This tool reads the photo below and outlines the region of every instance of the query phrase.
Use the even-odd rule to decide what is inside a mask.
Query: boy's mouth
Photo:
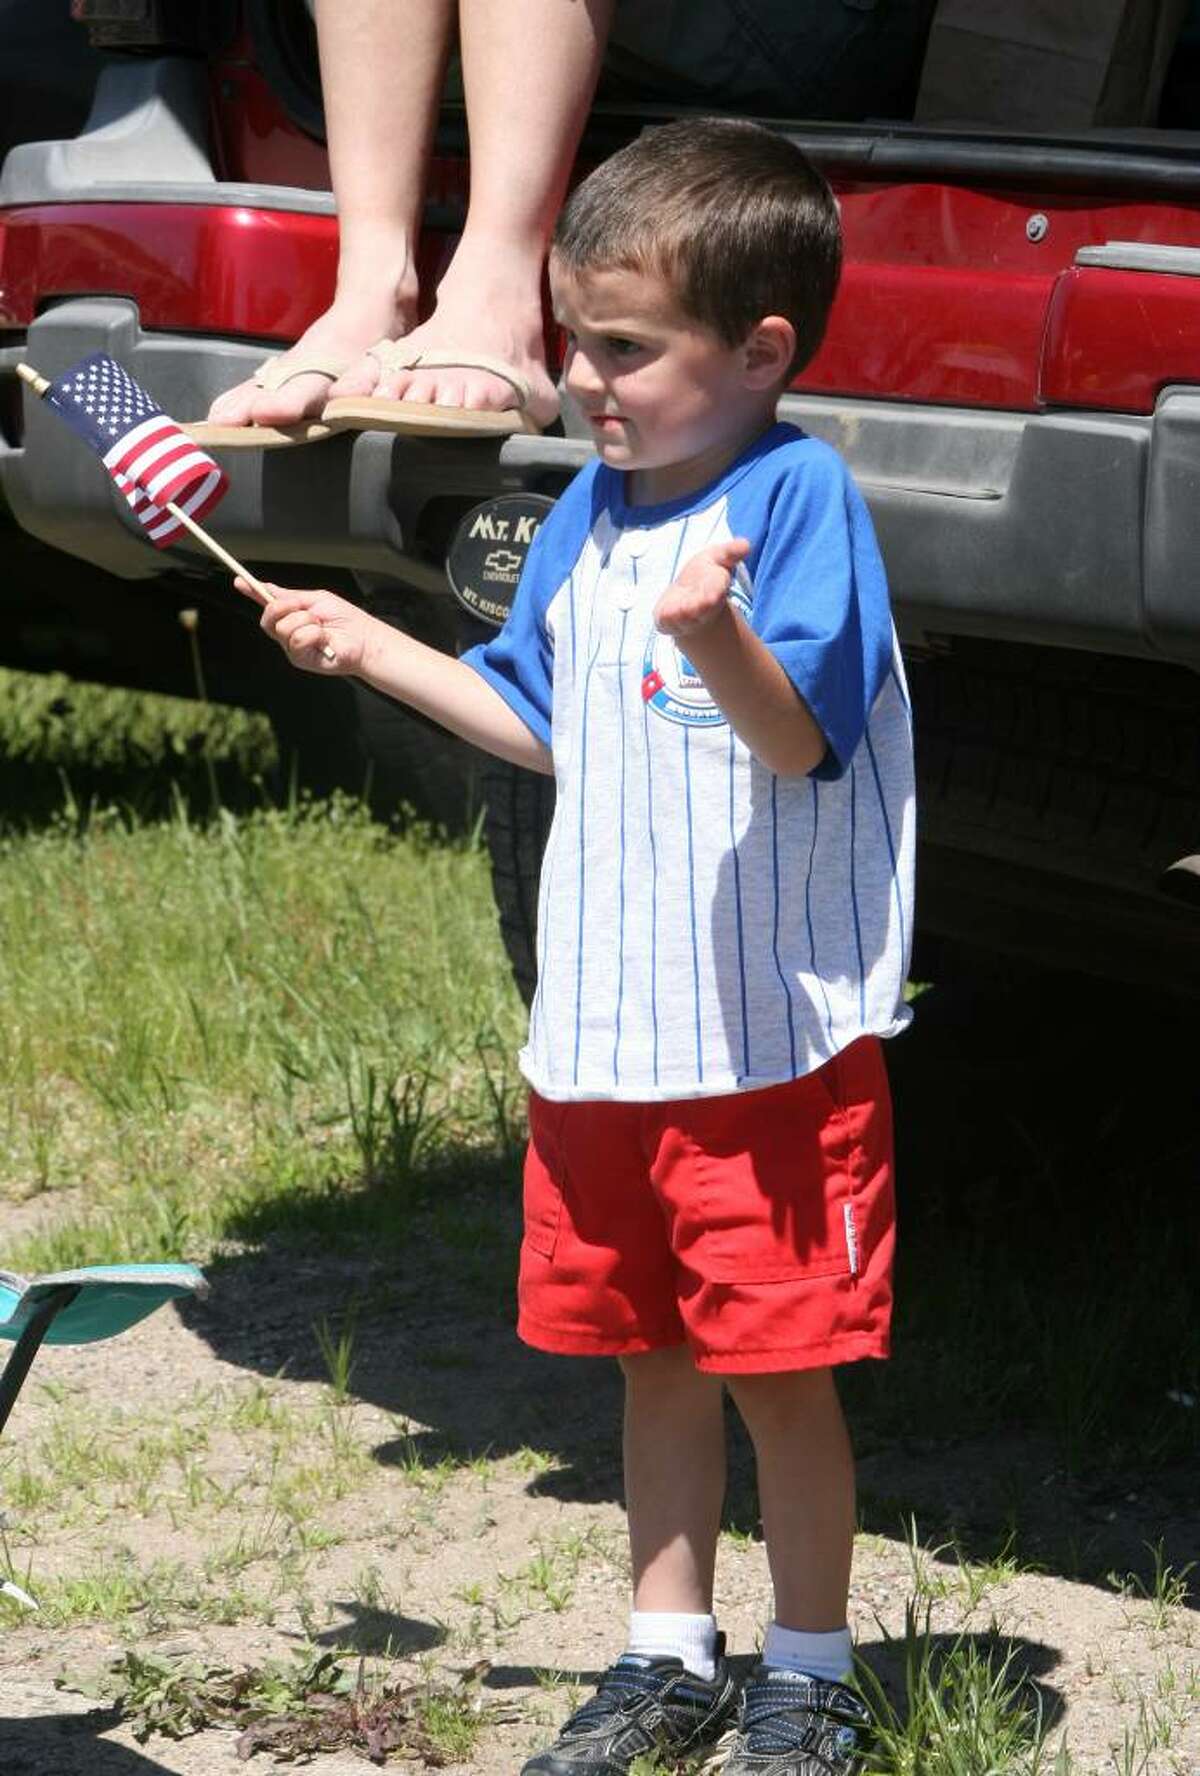
[[[597,413],[589,416],[589,422],[596,430],[605,430],[625,425],[624,415],[615,414]]]

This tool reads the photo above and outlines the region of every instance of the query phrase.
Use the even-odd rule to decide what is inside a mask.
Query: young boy
[[[624,1452],[634,1603],[624,1654],[525,1776],[618,1776],[647,1750],[695,1751],[735,1726],[730,1776],[808,1776],[851,1770],[861,1752],[866,1714],[851,1687],[847,1597],[855,1512],[852,1458],[831,1372],[836,1363],[888,1354],[893,1223],[890,1108],[879,1040],[903,1028],[914,831],[909,709],[881,564],[865,507],[834,452],[773,417],[779,393],[820,344],[841,261],[837,211],[825,182],[784,138],[743,123],[699,119],[651,131],[599,167],[567,203],[551,255],[551,290],[567,338],[566,385],[592,428],[598,460],[576,476],[537,535],[505,630],[458,661],[424,647],[329,593],[281,593],[261,619],[299,667],[358,675],[496,754],[557,777],[557,809],[541,875],[538,984],[522,1066],[531,1086],[519,1334],[545,1351],[618,1357],[626,1380]],[[712,1612],[714,1559],[725,1479],[722,1392],[729,1391],[753,1440],[775,1609],[760,1660],[738,1695]]]

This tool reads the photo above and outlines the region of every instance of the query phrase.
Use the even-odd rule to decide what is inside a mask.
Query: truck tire
[[[483,770],[484,834],[490,857],[493,893],[499,915],[501,934],[517,986],[526,1004],[530,1004],[536,982],[536,928],[540,866],[554,808],[555,779],[496,760],[488,760]]]
[[[378,820],[390,821],[412,817],[455,835],[471,830],[482,806],[481,767],[477,753],[436,726],[356,681],[313,681],[295,676],[292,681],[271,685],[266,701],[279,752],[276,792],[284,800],[299,788],[321,797],[339,789],[365,800]]]
[[[478,751],[436,725],[355,680],[352,684],[354,725],[357,743],[364,760],[366,800],[379,818],[389,820],[409,813],[454,836],[469,831],[478,818],[483,799],[482,776],[486,765]]]
[[[1194,994],[1200,991],[1200,923],[1193,908],[1163,892],[1164,873],[1200,841],[1200,690],[1194,675],[1174,665],[987,641],[960,641],[949,655],[915,664],[911,673],[917,757],[920,830],[917,903],[923,927],[946,941],[1107,978]]]

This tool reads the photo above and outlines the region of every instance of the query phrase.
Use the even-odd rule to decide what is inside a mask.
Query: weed
[[[14,1565],[7,1537],[7,1523],[0,1515],[0,1556],[2,1560],[0,1583],[0,1621],[24,1611],[37,1611],[40,1606],[27,1588],[30,1582],[31,1565],[19,1578]]]
[[[38,1585],[38,1595],[44,1621],[50,1627],[64,1627],[87,1621],[104,1621],[122,1625],[136,1614],[147,1624],[162,1625],[179,1609],[184,1590],[183,1571],[177,1564],[159,1560],[144,1569],[138,1568],[128,1553],[98,1564],[78,1576],[63,1578]]]
[[[202,1723],[245,1724],[236,1748],[243,1759],[262,1749],[281,1759],[307,1759],[318,1753],[352,1748],[373,1763],[384,1763],[392,1751],[433,1764],[464,1761],[476,1744],[486,1713],[478,1691],[478,1677],[487,1667],[484,1661],[452,1687],[429,1677],[420,1684],[400,1684],[369,1674],[361,1658],[353,1676],[336,1653],[299,1655],[290,1667],[273,1666],[193,1673],[184,1679]]]
[[[971,1639],[960,1636],[942,1651],[930,1633],[928,1605],[919,1617],[915,1598],[906,1605],[903,1705],[896,1708],[871,1670],[860,1665],[857,1678],[873,1716],[874,1737],[866,1768],[883,1776],[990,1776],[1003,1770],[1006,1776],[1036,1776],[1046,1767],[1047,1751],[1040,1702],[1035,1691],[1015,1671],[1013,1649],[984,1648]]]
[[[364,1610],[378,1611],[386,1607],[386,1595],[382,1575],[378,1566],[373,1563],[359,1570],[354,1580],[352,1590],[353,1601]]]
[[[240,1430],[269,1430],[277,1437],[287,1437],[295,1433],[298,1427],[296,1414],[283,1400],[276,1386],[262,1381],[254,1381],[238,1398],[229,1416],[230,1426]]]
[[[554,1555],[543,1550],[531,1558],[521,1575],[529,1593],[540,1597],[551,1610],[558,1613],[565,1609],[572,1599],[574,1591],[574,1572]]]
[[[950,1549],[949,1544],[942,1544],[932,1549],[926,1549],[921,1543],[915,1518],[910,1516],[905,1529],[905,1540],[910,1569],[910,1578],[914,1599],[926,1605],[945,1600],[950,1594],[952,1583],[949,1574],[935,1566]]]
[[[358,1305],[357,1301],[351,1301],[338,1332],[334,1335],[327,1318],[323,1317],[314,1327],[319,1349],[325,1363],[334,1400],[339,1404],[347,1401],[354,1364],[354,1345]]]
[[[231,1540],[206,1557],[203,1563],[204,1576],[209,1579],[238,1576],[251,1566],[265,1560],[279,1556],[285,1549],[288,1538],[288,1527],[278,1512],[272,1512],[257,1525],[239,1527]]]
[[[1170,1748],[1174,1734],[1174,1722],[1165,1711],[1148,1707],[1145,1697],[1139,1696],[1137,1717],[1135,1725],[1123,1727],[1121,1742],[1111,1748],[1111,1760],[1117,1776],[1147,1776],[1154,1766],[1154,1755],[1157,1750]]]
[[[538,1478],[547,1473],[553,1471],[561,1465],[555,1456],[547,1452],[528,1446],[524,1446],[513,1453],[512,1459],[519,1472]]]
[[[958,1561],[958,1590],[963,1599],[965,1611],[969,1615],[992,1590],[1011,1582],[1022,1569],[1011,1551],[1015,1537],[1010,1533],[997,1554],[989,1559],[978,1562],[970,1562],[957,1543],[953,1544]]]
[[[560,1613],[568,1607],[573,1599],[576,1577],[586,1557],[602,1551],[596,1529],[585,1532],[569,1531],[550,1541],[538,1540],[535,1552],[525,1566],[513,1575],[500,1575],[501,1588],[510,1599],[521,1597],[531,1607]]]
[[[353,1687],[333,1653],[300,1653],[289,1665],[275,1664],[238,1670],[217,1666],[204,1667],[128,1650],[96,1677],[63,1676],[60,1685],[104,1701],[119,1710],[141,1742],[156,1733],[178,1740],[216,1724],[233,1725],[265,1716],[305,1716],[315,1700],[345,1694]]]
[[[413,1432],[405,1426],[400,1435],[388,1448],[389,1461],[396,1466],[409,1482],[425,1491],[436,1495],[442,1491],[451,1478],[466,1463],[451,1451],[443,1449],[426,1437]]]
[[[18,1463],[14,1463],[5,1473],[4,1493],[8,1504],[24,1516],[28,1516],[41,1510],[51,1503],[57,1495],[57,1489],[44,1470],[32,1468],[24,1458]]]
[[[928,1550],[921,1545],[915,1518],[909,1517],[905,1537],[914,1596],[925,1605],[952,1600],[961,1600],[964,1615],[970,1615],[995,1588],[1011,1581],[1021,1569],[1011,1551],[1013,1539],[1010,1535],[994,1558],[972,1563],[955,1540]],[[950,1566],[944,1557],[953,1554],[957,1565]]]
[[[741,1553],[749,1552],[760,1539],[760,1533],[753,1528],[730,1523],[723,1527],[723,1536],[729,1545]]]
[[[440,1761],[455,1763],[464,1762],[471,1754],[479,1737],[482,1721],[477,1695],[470,1691],[431,1687],[417,1701],[417,1717]]]
[[[1153,1573],[1148,1584],[1135,1572],[1120,1576],[1110,1572],[1108,1580],[1125,1597],[1140,1596],[1148,1606],[1148,1624],[1158,1632],[1168,1628],[1176,1612],[1188,1601],[1190,1574],[1197,1569],[1197,1561],[1190,1561],[1179,1569],[1166,1561],[1162,1538],[1156,1542],[1144,1544],[1153,1561]]]
[[[436,1078],[428,1066],[420,1063],[397,1084],[384,1086],[378,1064],[356,1051],[343,1061],[346,1106],[354,1139],[366,1178],[386,1177],[394,1183],[411,1180],[423,1155],[433,1143],[444,1117],[431,1111],[430,1094]]]

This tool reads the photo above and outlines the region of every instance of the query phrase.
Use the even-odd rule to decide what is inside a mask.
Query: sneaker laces
[[[801,1752],[831,1772],[843,1767],[861,1748],[860,1733],[867,1723],[866,1709],[845,1685],[797,1674],[772,1672],[748,1681],[744,1689],[741,1722],[741,1749],[752,1755],[771,1757]]]
[[[627,1711],[630,1703],[640,1698],[657,1694],[663,1687],[664,1670],[662,1661],[647,1662],[638,1656],[623,1655],[601,1678],[596,1692],[570,1717],[561,1730],[562,1737],[588,1732],[607,1723],[616,1714]],[[668,1676],[678,1675],[672,1660]]]

